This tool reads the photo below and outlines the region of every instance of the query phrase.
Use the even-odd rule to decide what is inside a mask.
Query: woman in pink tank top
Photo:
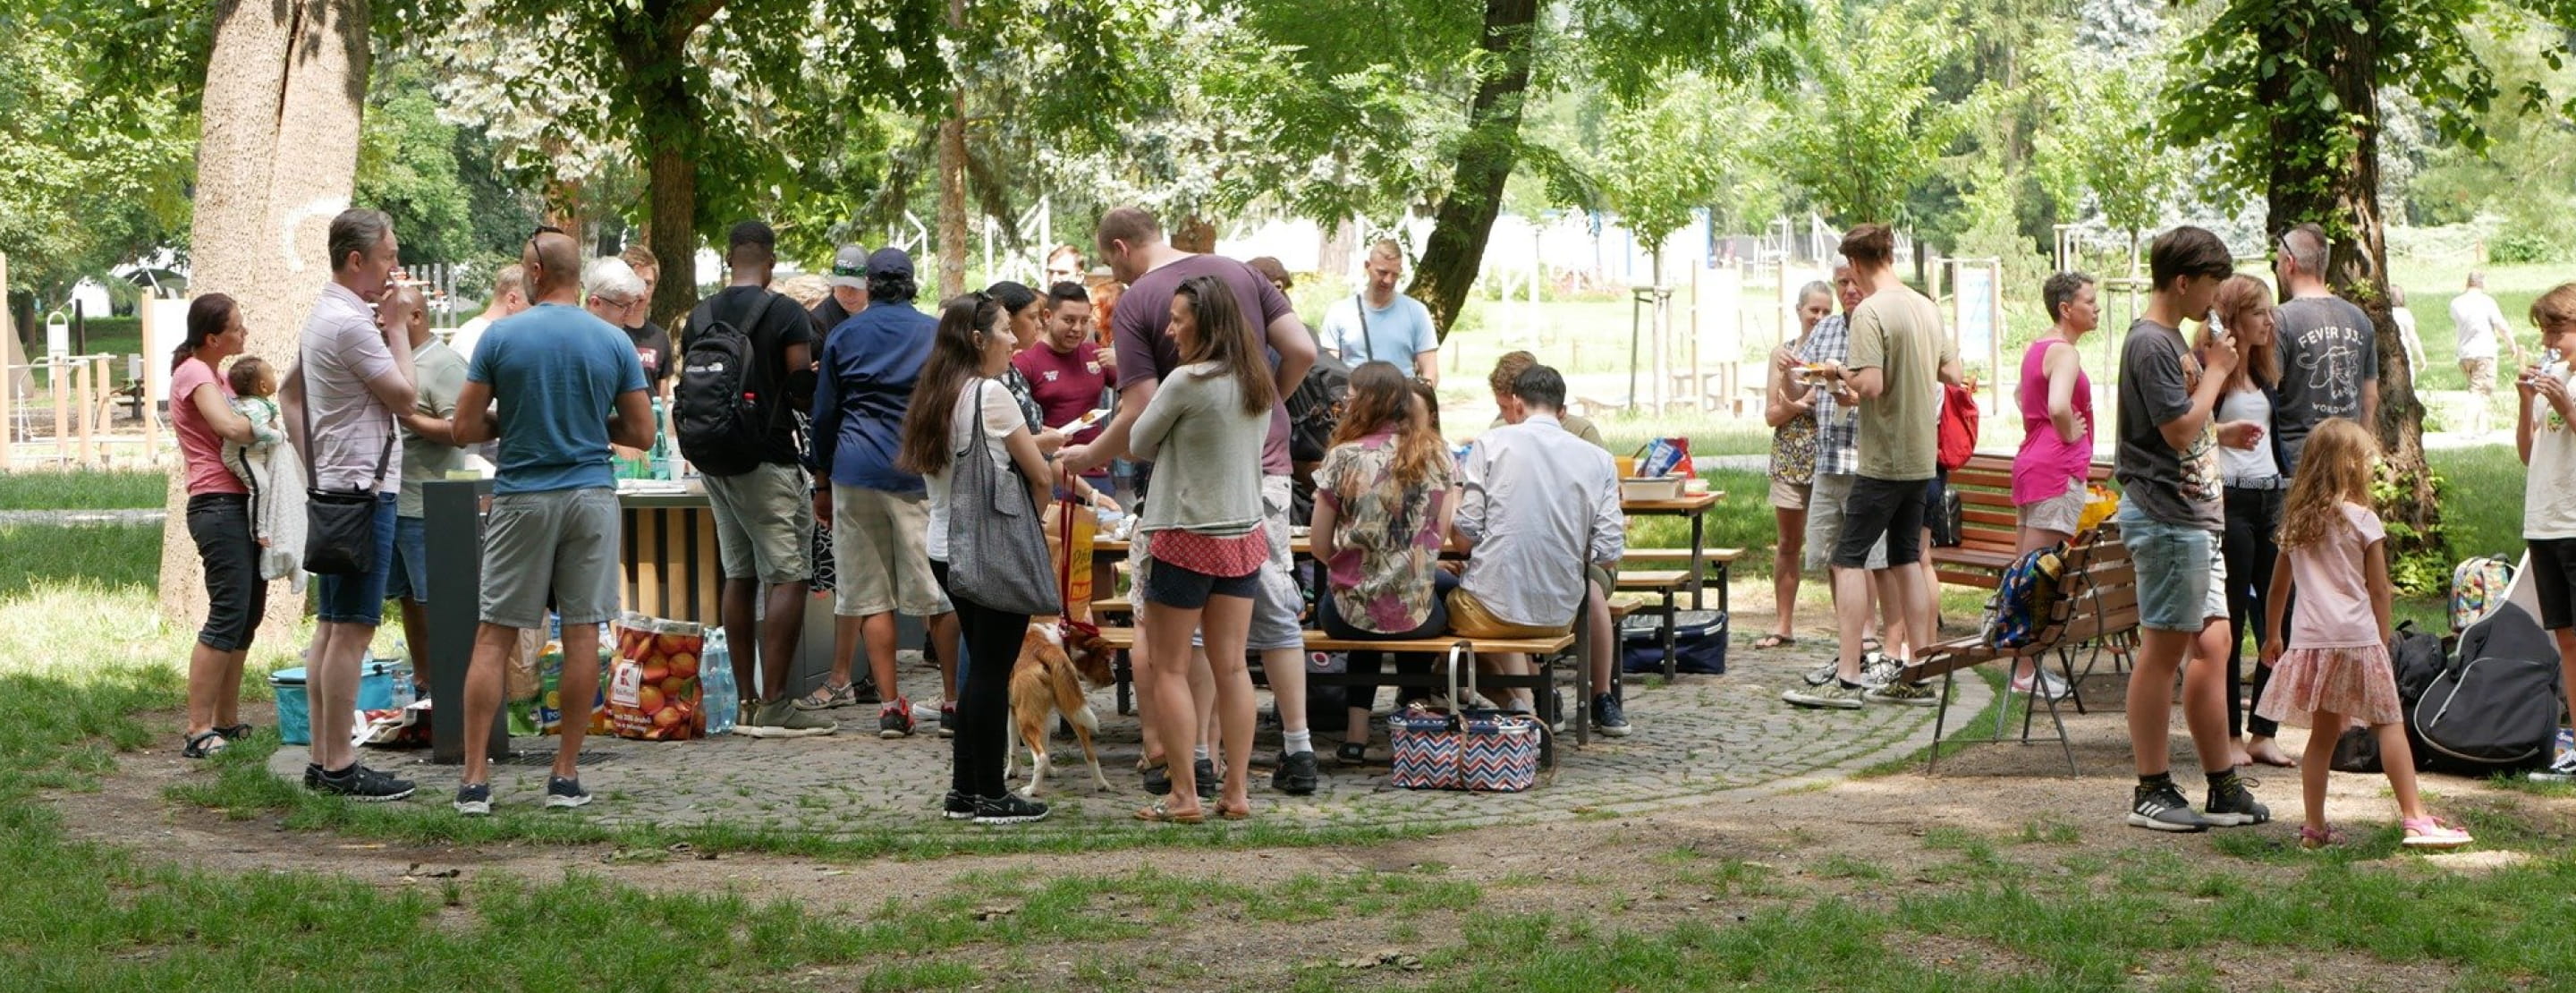
[[[2043,286],[2043,297],[2054,325],[2025,351],[2016,397],[2026,433],[2013,465],[2012,497],[2018,512],[2017,553],[2025,554],[2072,538],[2087,500],[2087,477],[2093,450],[2094,413],[2089,379],[2082,370],[2078,342],[2098,326],[2099,316],[2095,284],[2089,276],[2072,272],[2052,275]],[[2036,671],[2030,658],[2018,661],[2012,683],[2015,691],[2045,693],[2053,699],[2066,691],[2058,677]]]

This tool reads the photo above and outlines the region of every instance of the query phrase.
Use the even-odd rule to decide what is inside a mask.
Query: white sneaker
[[[2064,700],[2070,693],[2070,688],[2065,680],[2052,672],[2042,669],[2035,671],[2035,679],[2025,676],[2016,676],[2011,683],[2012,692],[2024,694],[2036,694],[2049,701]]]
[[[1903,663],[1880,653],[1870,653],[1864,657],[1859,682],[1866,689],[1876,689],[1895,683],[1902,674]]]
[[[2546,770],[2530,772],[2527,777],[2530,781],[2547,782],[2564,782],[2576,780],[2576,749],[2559,753],[2553,763]]]

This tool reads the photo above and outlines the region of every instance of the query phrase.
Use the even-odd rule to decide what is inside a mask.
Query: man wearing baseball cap
[[[820,334],[826,334],[851,316],[868,308],[866,269],[869,253],[862,245],[846,244],[839,247],[828,275],[830,296],[816,304],[811,312]]]

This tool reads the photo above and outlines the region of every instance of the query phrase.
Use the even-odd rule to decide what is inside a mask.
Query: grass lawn
[[[0,510],[31,510],[54,509],[101,510],[163,507],[165,498],[166,474],[158,471],[29,470],[0,473]]]

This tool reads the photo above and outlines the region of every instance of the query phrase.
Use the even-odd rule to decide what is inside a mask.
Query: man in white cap
[[[816,322],[818,334],[826,334],[851,316],[866,310],[868,305],[866,274],[868,252],[862,245],[846,244],[838,248],[828,279],[830,296],[816,304],[810,313]]]

